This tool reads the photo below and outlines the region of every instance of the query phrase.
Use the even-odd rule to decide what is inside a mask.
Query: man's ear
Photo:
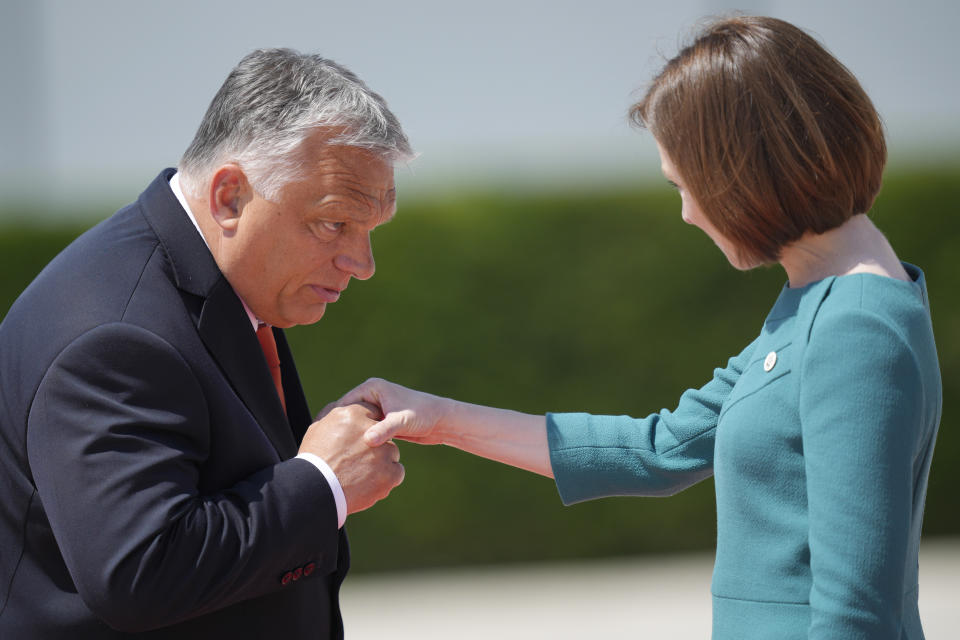
[[[243,170],[237,164],[226,164],[217,169],[211,179],[209,194],[209,203],[211,216],[218,225],[226,232],[232,232],[236,230],[242,210],[243,204],[249,199],[251,188]]]

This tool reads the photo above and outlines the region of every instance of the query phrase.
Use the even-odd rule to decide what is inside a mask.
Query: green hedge
[[[374,233],[378,272],[371,282],[355,282],[319,324],[289,331],[303,381],[315,411],[369,376],[380,376],[432,392],[535,413],[570,410],[641,415],[672,405],[685,388],[699,385],[754,337],[785,279],[779,267],[737,273],[704,235],[680,222],[678,197],[664,189],[568,193],[554,196],[487,192],[403,202],[396,221]],[[715,538],[713,488],[710,480],[670,499],[614,498],[563,508],[551,481],[446,448],[401,444],[408,479],[387,500],[349,519],[355,570],[381,570],[469,563],[492,563],[712,548]],[[947,400],[930,484],[925,534],[960,534],[953,486],[960,457],[959,414],[950,400],[960,395],[960,307],[954,295],[958,270],[952,258],[960,227],[954,204],[960,200],[960,171],[891,174],[872,214],[904,259],[923,266],[928,278]],[[4,270],[0,280],[0,308],[6,309],[26,282],[77,230],[10,227],[0,231]]]

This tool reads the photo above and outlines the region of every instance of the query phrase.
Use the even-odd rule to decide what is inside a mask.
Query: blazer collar
[[[148,187],[139,198],[140,207],[168,256],[174,282],[179,289],[200,299],[199,312],[195,318],[200,337],[238,395],[253,415],[283,460],[296,455],[297,445],[289,423],[278,398],[261,348],[241,302],[217,265],[212,255],[169,187],[169,180],[175,169],[165,169]],[[281,358],[289,363],[281,369],[288,401],[292,400],[298,414],[305,411],[309,416],[289,350],[280,331],[274,330],[283,346]]]
[[[138,202],[148,222],[155,232],[169,259],[175,284],[180,289],[205,298],[223,276],[208,248],[169,187],[169,180],[177,170],[171,168],[163,170],[139,197]]]

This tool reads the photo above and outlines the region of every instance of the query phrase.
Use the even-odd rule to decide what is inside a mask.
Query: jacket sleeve
[[[755,345],[755,340],[737,356],[730,359],[726,367],[715,369],[713,377],[703,388],[685,391],[674,411],[665,409],[641,419],[624,416],[597,416],[581,413],[547,414],[547,427],[552,467],[559,492],[564,504],[570,504],[596,498],[620,495],[659,496],[672,495],[712,475],[716,425],[722,406],[749,361]]]
[[[918,363],[900,331],[879,317],[856,309],[818,317],[804,355],[799,402],[809,510],[809,542],[812,577],[810,638],[869,638],[875,640],[900,638],[904,592],[916,585],[905,585],[905,558],[910,557],[907,548],[912,518],[914,483],[913,463],[929,434],[923,434],[924,409],[922,382]]]
[[[309,462],[295,459],[268,466],[219,493],[201,494],[199,487],[210,444],[209,414],[199,382],[177,350],[156,335],[128,324],[101,325],[73,341],[52,364],[38,388],[28,419],[28,455],[38,493],[66,565],[80,595],[89,608],[111,626],[126,631],[140,631],[163,626],[282,588],[281,572],[314,557],[319,575],[335,568],[338,542],[336,513],[330,489]]]

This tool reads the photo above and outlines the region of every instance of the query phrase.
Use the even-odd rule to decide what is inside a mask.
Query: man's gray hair
[[[372,91],[351,71],[328,59],[287,49],[259,49],[244,57],[231,72],[213,99],[193,140],[181,159],[178,167],[184,189],[196,196],[202,195],[215,168],[230,161],[239,164],[258,193],[269,201],[275,199],[284,185],[300,176],[301,164],[297,152],[306,138],[319,129],[328,129],[332,133],[328,144],[366,148],[390,163],[407,162],[415,156],[398,121],[381,96]]]

